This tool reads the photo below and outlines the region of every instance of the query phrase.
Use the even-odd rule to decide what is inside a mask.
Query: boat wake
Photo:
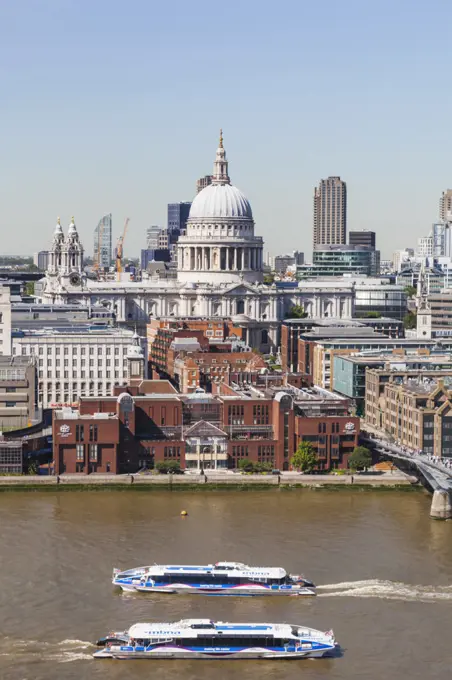
[[[452,601],[452,586],[428,586],[405,584],[405,583],[386,580],[372,579],[368,580],[354,581],[317,586],[318,597],[355,597],[424,602]]]
[[[42,660],[52,660],[58,663],[66,663],[74,661],[87,660],[91,660],[94,647],[92,643],[86,641],[75,639],[68,639],[58,642],[52,642],[33,640],[23,640],[6,637],[1,639],[0,652],[0,656],[27,663]]]

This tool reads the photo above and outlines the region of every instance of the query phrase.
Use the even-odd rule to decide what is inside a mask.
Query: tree
[[[417,324],[417,317],[416,313],[412,311],[408,311],[405,315],[403,319],[403,324],[405,329],[415,329]]]
[[[311,443],[306,441],[301,441],[290,462],[292,466],[299,471],[306,472],[311,472],[316,467],[318,462],[315,450]]]
[[[38,464],[36,461],[32,461],[28,464],[27,473],[30,475],[37,475],[38,473]]]
[[[254,462],[247,458],[239,460],[238,468],[244,472],[253,472],[254,470]]]
[[[358,446],[354,448],[354,449],[348,461],[348,467],[355,469],[366,469],[371,466],[372,462],[372,457],[371,453],[368,448],[362,446]]]
[[[178,474],[182,472],[180,462],[175,460],[161,461],[156,464],[156,468],[160,474]]]
[[[27,281],[25,285],[25,294],[29,296],[33,296],[35,291],[35,285],[33,281]]]
[[[260,473],[271,472],[273,468],[273,464],[270,462],[257,462],[253,464],[253,468],[254,472]]]
[[[370,311],[366,313],[365,318],[381,318],[381,313],[377,311]]]
[[[406,294],[408,298],[412,298],[416,296],[417,291],[416,287],[411,285],[407,285],[406,287],[405,285],[404,291]]]
[[[264,284],[269,285],[273,284],[274,280],[274,274],[268,273],[266,274],[264,274],[263,281]]]
[[[304,309],[301,305],[293,305],[289,310],[288,314],[287,314],[286,318],[300,319],[305,318],[308,316]]]

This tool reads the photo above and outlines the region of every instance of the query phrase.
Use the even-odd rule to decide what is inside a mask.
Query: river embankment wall
[[[296,489],[353,490],[401,490],[409,490],[419,488],[418,481],[415,477],[404,475],[346,475],[342,476],[328,475],[214,475],[96,475],[81,475],[44,476],[0,476],[0,491],[25,490],[33,491],[108,490],[117,490],[150,491],[154,490],[183,491],[193,490],[198,491],[233,490],[266,490],[271,491]]]

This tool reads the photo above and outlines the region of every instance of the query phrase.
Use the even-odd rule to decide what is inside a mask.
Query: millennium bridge
[[[452,469],[443,464],[440,459],[436,460],[421,453],[412,452],[389,441],[368,432],[362,431],[360,441],[374,451],[378,452],[381,457],[391,459],[396,466],[404,470],[408,470],[418,478],[428,490],[433,493],[430,516],[436,519],[452,519]]]

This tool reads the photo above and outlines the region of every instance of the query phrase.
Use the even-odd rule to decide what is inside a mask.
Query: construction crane
[[[118,280],[120,279],[120,275],[123,270],[122,266],[123,252],[123,246],[128,227],[129,222],[129,218],[126,218],[122,235],[118,238],[117,242],[116,251],[116,271]]]

